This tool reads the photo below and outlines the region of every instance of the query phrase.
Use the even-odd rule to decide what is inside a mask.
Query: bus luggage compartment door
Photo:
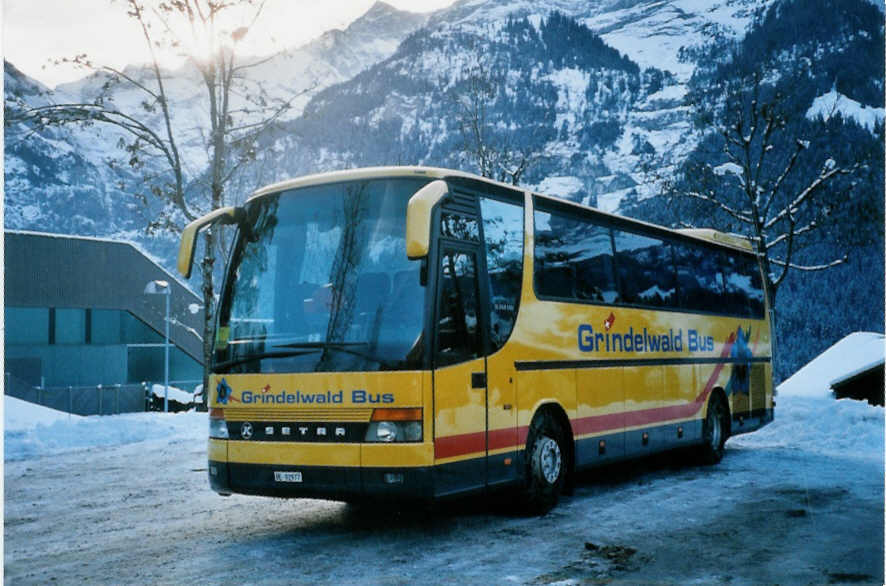
[[[483,358],[437,370],[435,374],[435,490],[437,496],[483,488],[486,481],[486,387],[475,388],[472,382],[477,382],[476,373],[485,372]]]

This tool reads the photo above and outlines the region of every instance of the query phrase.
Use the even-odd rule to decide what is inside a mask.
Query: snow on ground
[[[70,414],[38,405],[24,400],[5,395],[4,408],[5,415],[4,420],[6,432],[29,431],[40,425],[49,426],[58,421],[82,420],[82,416]]]
[[[90,417],[96,427],[81,430],[93,434],[100,426],[119,431],[126,423],[151,421],[161,440],[5,463],[4,572],[9,584],[90,583],[307,583],[330,584],[394,583],[535,584],[770,584],[883,583],[883,410],[860,402],[791,396],[780,399],[774,422],[760,431],[730,439],[725,459],[718,466],[706,467],[645,461],[593,471],[579,479],[574,494],[544,517],[514,515],[506,503],[474,501],[444,505],[433,515],[375,506],[358,507],[307,499],[271,499],[237,495],[223,499],[208,489],[204,414]]]
[[[586,91],[589,83],[590,73],[582,70],[571,68],[564,68],[551,73],[547,78],[558,90],[558,99],[556,107],[556,118],[553,126],[559,129],[566,121],[570,129],[576,129],[576,113],[584,111],[587,105]]]
[[[780,394],[776,399],[775,421],[767,426],[750,434],[737,436],[730,440],[729,447],[758,448],[784,448],[800,450],[825,456],[857,458],[881,462],[884,455],[884,407],[870,406],[867,402],[848,399],[836,400],[824,397],[785,395]]]
[[[832,115],[839,113],[845,119],[853,119],[860,125],[871,131],[877,123],[882,123],[886,114],[886,109],[867,106],[849,98],[833,89],[829,92],[814,99],[812,104],[806,114],[807,118],[811,120],[820,117],[827,121]]]
[[[67,452],[161,440],[204,440],[208,432],[207,414],[203,412],[190,412],[174,414],[153,412],[81,417],[44,407],[5,395],[4,400],[4,421],[5,461],[14,461]]]
[[[173,400],[185,405],[192,403],[193,401],[194,394],[190,392],[171,386],[168,388],[168,400]],[[166,387],[162,384],[152,384],[151,391],[154,396],[163,399],[166,395]]]
[[[855,332],[837,342],[777,387],[775,422],[754,433],[737,437],[729,444],[750,447],[791,447],[830,456],[842,456],[847,454],[866,459],[882,460],[884,452],[884,408],[851,399],[834,400],[830,387],[832,381],[868,368],[884,361],[884,334],[870,332]]]

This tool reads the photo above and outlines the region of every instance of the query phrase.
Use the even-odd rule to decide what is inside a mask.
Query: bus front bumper
[[[393,499],[426,500],[431,498],[433,493],[432,473],[430,467],[393,467],[377,468],[355,467],[304,466],[235,463],[209,460],[208,474],[211,488],[221,494],[237,493],[281,497],[312,498],[351,501],[366,499],[388,500]]]

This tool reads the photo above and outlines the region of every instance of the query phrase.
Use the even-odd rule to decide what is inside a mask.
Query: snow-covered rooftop
[[[855,332],[841,339],[786,380],[777,389],[781,396],[787,395],[813,397],[831,397],[830,386],[832,382],[848,378],[884,362],[884,334],[871,332]]]

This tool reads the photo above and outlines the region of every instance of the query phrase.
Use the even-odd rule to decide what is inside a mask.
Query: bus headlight
[[[414,421],[412,422],[408,422],[403,425],[405,441],[414,442],[422,441],[422,423],[419,421]]]
[[[210,410],[209,417],[209,437],[213,439],[229,439],[229,436],[226,422],[222,409],[214,408]]]
[[[376,439],[375,441],[388,442],[393,442],[397,441],[398,435],[402,436],[402,434],[397,434],[399,430],[396,423],[387,421],[377,422],[375,431]]]
[[[363,441],[376,443],[381,442],[385,443],[418,442],[422,441],[422,408],[380,408],[374,410]]]

